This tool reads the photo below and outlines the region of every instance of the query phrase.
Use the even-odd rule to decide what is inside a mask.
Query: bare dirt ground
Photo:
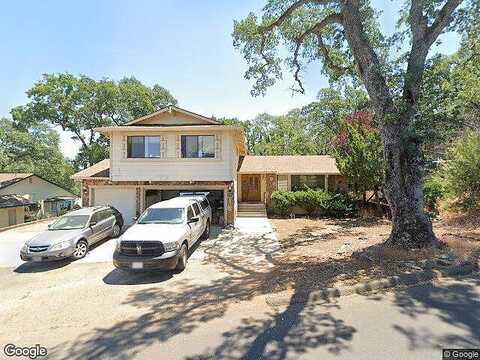
[[[279,258],[271,278],[273,291],[302,287],[329,287],[343,285],[352,285],[362,281],[374,280],[389,276],[418,271],[431,267],[440,269],[464,261],[476,251],[480,251],[480,240],[479,217],[475,214],[459,214],[446,215],[439,221],[434,222],[435,232],[444,245],[438,249],[405,250],[396,248],[388,248],[381,246],[390,233],[391,225],[388,220],[380,219],[271,219],[284,253],[283,257]]]

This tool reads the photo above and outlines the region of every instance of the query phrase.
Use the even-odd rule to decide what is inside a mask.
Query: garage
[[[102,205],[111,205],[119,210],[123,216],[125,224],[133,224],[133,219],[136,215],[136,192],[135,188],[115,187],[94,187],[92,190],[92,195],[93,205],[97,206]]]
[[[155,203],[161,201],[168,200],[181,195],[183,193],[208,193],[207,197],[211,205],[212,209],[212,224],[218,224],[223,226],[224,222],[224,190],[220,190],[196,189],[195,190],[189,189],[174,189],[170,190],[154,189],[145,189],[145,208],[150,206]]]

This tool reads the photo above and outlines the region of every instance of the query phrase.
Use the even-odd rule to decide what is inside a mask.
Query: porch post
[[[324,185],[325,191],[328,191],[328,175],[329,174],[325,175],[324,180]]]

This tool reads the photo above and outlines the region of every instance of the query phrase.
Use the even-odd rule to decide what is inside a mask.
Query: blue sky
[[[8,116],[11,108],[26,102],[25,91],[45,73],[58,72],[67,72],[86,75],[95,78],[109,77],[117,80],[125,76],[134,76],[150,86],[157,83],[169,89],[179,102],[180,106],[205,115],[234,116],[244,119],[249,119],[262,112],[280,114],[313,101],[319,89],[328,86],[327,80],[321,76],[318,65],[311,65],[305,74],[306,95],[292,94],[289,89],[292,84],[292,77],[285,73],[284,79],[268,91],[267,97],[251,98],[250,93],[251,85],[243,76],[247,66],[240,54],[233,48],[231,35],[234,19],[242,19],[251,11],[259,11],[265,2],[261,0],[151,0],[122,0],[42,1],[0,0],[0,52],[1,56],[0,77],[0,116]],[[382,26],[386,32],[392,31],[401,1],[373,0],[384,11],[381,17]],[[64,154],[72,158],[79,147],[69,139],[69,134],[62,133],[61,137]],[[443,37],[442,52],[452,52],[457,48],[458,39],[456,35],[448,34]]]

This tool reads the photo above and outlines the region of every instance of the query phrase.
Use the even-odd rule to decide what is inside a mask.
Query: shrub
[[[442,199],[446,194],[446,187],[444,179],[438,176],[432,176],[426,180],[424,184],[423,195],[424,205],[426,209],[429,213],[432,218],[435,218],[438,214],[437,204],[438,200]]]
[[[284,216],[289,214],[291,207],[295,206],[294,193],[286,191],[276,191],[272,193],[271,199],[272,201],[272,206],[274,213]]]
[[[329,195],[327,192],[319,190],[308,189],[306,190],[293,192],[294,196],[295,205],[302,208],[310,215],[319,215],[325,207],[329,199]]]
[[[472,131],[456,141],[448,150],[447,155],[447,160],[441,170],[441,173],[446,180],[447,190],[461,201],[465,208],[480,208],[480,133]]]
[[[290,191],[275,191],[272,195],[272,208],[275,213],[283,216],[288,215],[294,207],[299,207],[305,210],[310,215],[324,215],[336,217],[342,217],[351,214],[355,211],[355,203],[347,194],[337,193],[330,193],[322,190],[304,189],[306,190],[292,192]]]
[[[347,194],[341,193],[334,193],[330,195],[328,201],[326,202],[325,211],[326,215],[334,217],[344,217],[348,215],[351,215],[356,212],[356,204],[354,200]]]

